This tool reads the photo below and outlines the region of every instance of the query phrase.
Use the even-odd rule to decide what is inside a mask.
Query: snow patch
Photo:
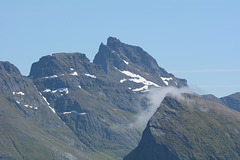
[[[65,94],[68,94],[69,93],[68,88],[61,88],[56,90],[60,92],[65,92]]]
[[[48,105],[50,105],[46,98],[43,96],[42,97],[47,104]]]
[[[145,92],[148,91],[148,85],[144,85],[143,87],[134,89],[132,90],[136,92],[139,91]]]
[[[51,112],[56,113],[56,111],[54,110],[55,109],[50,106],[47,106],[53,111]]]
[[[69,74],[73,76],[78,76],[78,73],[76,71],[72,73]]]
[[[20,102],[16,100],[16,103],[20,104]]]
[[[48,76],[44,77],[45,79],[52,78],[57,78],[59,76],[55,75],[51,75],[53,76]]]
[[[50,89],[46,89],[42,92],[51,92],[51,90]]]
[[[78,111],[73,110],[69,112],[63,112],[63,114],[76,114],[85,115],[86,113],[85,112],[81,113],[76,112]]]
[[[130,62],[128,62],[124,60],[123,60],[126,65],[130,64],[128,63]]]
[[[164,77],[161,77],[161,78],[166,85],[168,86],[169,82],[167,81],[173,80],[172,77],[168,78]]]
[[[81,89],[82,88],[79,84],[78,87],[79,88]]]
[[[68,88],[61,88],[54,90],[46,89],[42,92],[49,92],[54,93],[59,92],[63,93],[61,92],[65,92],[65,94],[68,94],[69,93]]]
[[[124,78],[125,79],[121,79],[120,82],[121,83],[125,82],[126,81],[128,80]]]
[[[54,90],[52,91],[51,92],[51,93],[55,93],[59,90]]]
[[[94,75],[88,74],[86,74],[84,75],[92,78],[96,78],[96,76]]]
[[[47,104],[50,109],[51,109],[53,113],[56,113],[54,109],[55,108],[52,108],[47,100],[43,95],[42,97]]]
[[[36,109],[34,110],[38,109],[38,107],[34,107],[30,105],[23,105],[27,108]]]
[[[72,71],[75,69],[71,68],[69,69]]]
[[[13,92],[13,95],[20,95],[24,96],[26,94],[24,93],[20,91],[21,92]]]
[[[130,81],[137,83],[142,83],[144,86],[140,88],[133,89],[133,91],[140,91],[144,92],[148,91],[148,86],[151,86],[160,87],[160,86],[153,82],[147,80],[143,77],[139,75],[132,73],[129,71],[121,71],[119,70],[120,72],[132,78],[128,79]],[[120,81],[121,83],[121,80]]]
[[[147,80],[141,76],[130,72],[128,71],[119,71],[122,73],[128,76],[133,78],[134,79],[129,79],[129,81],[132,81],[136,83],[141,83],[147,85],[152,85],[156,87],[159,87],[159,85],[158,85],[153,82]]]
[[[63,112],[63,114],[70,114],[72,112]]]

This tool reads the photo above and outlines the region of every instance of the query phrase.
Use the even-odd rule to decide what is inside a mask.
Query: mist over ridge
[[[150,92],[145,93],[145,97],[148,99],[147,108],[146,108],[138,113],[136,117],[136,121],[131,125],[142,130],[146,127],[147,123],[156,111],[160,106],[163,100],[166,96],[172,97],[178,99],[182,99],[183,101],[184,97],[182,95],[183,93],[187,93],[189,94],[193,93],[190,89],[189,87],[185,87],[179,88],[171,86],[170,87],[152,88],[148,91]]]

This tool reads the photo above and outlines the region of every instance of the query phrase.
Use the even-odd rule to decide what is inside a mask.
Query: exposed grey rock
[[[134,121],[136,113],[146,106],[146,98],[141,97],[145,92],[152,87],[161,86],[178,86],[176,87],[186,86],[186,80],[179,79],[168,73],[164,69],[160,68],[155,60],[149,54],[139,47],[128,45],[113,37],[109,37],[107,45],[101,44],[92,64],[83,53],[68,53],[54,54],[40,58],[40,60],[32,65],[31,71],[29,76],[42,94],[46,97],[49,103],[53,106],[57,113],[61,118],[72,130],[85,145],[93,151],[107,153],[112,152],[112,159],[120,159],[129,151],[136,146],[140,139],[140,133],[137,129],[132,128],[130,124]],[[68,93],[58,91],[62,89],[67,89]]]
[[[40,147],[51,159],[75,158],[80,159],[120,159],[136,146],[140,140],[141,133],[130,125],[135,121],[135,116],[141,109],[146,108],[147,98],[143,96],[151,87],[176,86],[177,87],[187,86],[186,80],[177,78],[158,66],[156,60],[141,48],[123,43],[115,37],[108,37],[107,45],[101,44],[92,64],[84,53],[59,53],[53,54],[40,58],[38,62],[33,63],[29,77],[22,76],[17,68],[8,62],[0,62],[0,91],[2,104],[1,108],[9,114],[13,111],[13,119],[17,119],[22,125],[13,125],[13,129],[18,126],[23,136],[28,135],[25,131],[33,130],[32,136],[36,138],[31,139],[34,143],[36,147]],[[22,150],[18,153],[14,152],[13,158],[18,159],[23,159]],[[14,135],[12,140],[7,142],[10,146],[19,139],[18,135]],[[1,156],[11,157],[11,153],[4,153]],[[15,151],[23,144],[16,144]],[[1,120],[8,119],[4,115]],[[37,146],[39,138],[42,142]],[[14,120],[9,122],[14,124]],[[75,151],[80,151],[77,155]],[[43,156],[39,159],[45,159]]]
[[[0,151],[0,159],[55,159],[64,159],[62,158],[57,158],[59,154],[55,152],[53,148],[57,149],[60,152],[65,152],[67,156],[78,157],[78,159],[86,159],[86,156],[80,154],[79,147],[86,149],[85,145],[79,141],[77,137],[65,123],[60,119],[56,113],[54,113],[44,98],[29,78],[21,75],[18,69],[13,65],[8,62],[0,62],[0,105],[1,103],[0,112]]]

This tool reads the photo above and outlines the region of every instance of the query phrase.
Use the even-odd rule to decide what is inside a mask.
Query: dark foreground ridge
[[[185,100],[178,100],[168,97],[166,97],[157,111],[148,123],[147,128],[144,130],[142,138],[137,148],[132,151],[129,155],[124,158],[124,160],[149,160],[147,159],[156,160],[181,160],[204,159],[240,159],[240,133],[239,135],[240,127],[240,114],[237,112],[215,102],[209,101],[200,97],[191,95],[185,95]]]

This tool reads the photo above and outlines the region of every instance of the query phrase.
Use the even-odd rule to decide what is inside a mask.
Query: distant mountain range
[[[140,112],[148,110],[149,102],[148,92],[154,88],[174,87],[178,88],[187,87],[187,80],[178,78],[159,67],[155,59],[141,48],[123,43],[115,37],[109,37],[105,46],[102,42],[92,64],[84,53],[57,53],[41,57],[38,62],[33,63],[28,77],[22,75],[14,65],[8,62],[0,62],[0,159],[17,159],[21,160],[30,159],[53,159],[108,160],[133,159],[135,160],[174,159],[240,159],[239,137],[240,127],[240,92],[220,99],[212,95],[199,96],[190,94],[183,95],[190,103],[167,96],[148,123],[142,135],[142,130],[133,125]]]

